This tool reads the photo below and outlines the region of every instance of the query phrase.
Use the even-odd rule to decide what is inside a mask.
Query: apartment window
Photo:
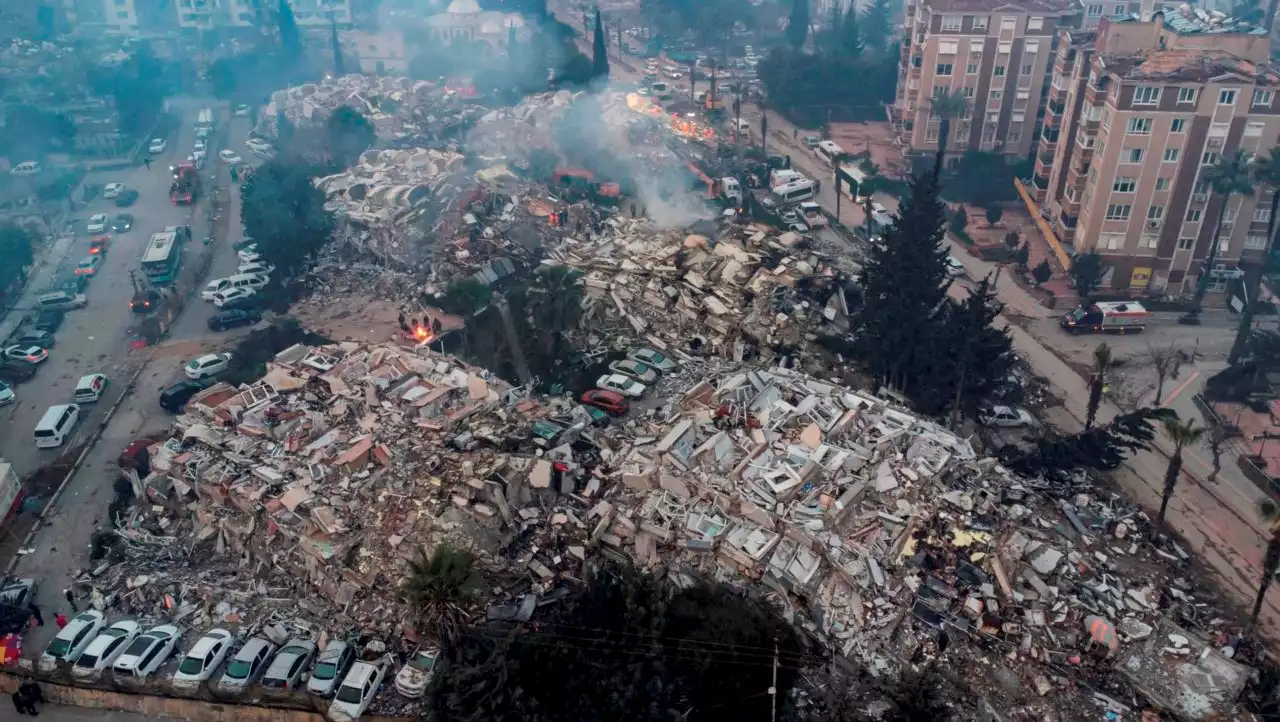
[[[1021,65],[1020,72],[1023,75],[1028,75],[1032,74],[1033,70],[1033,65],[1029,63],[1025,63]]]
[[[980,38],[978,39],[971,39],[969,43],[969,50],[972,55],[979,56],[984,52],[984,40]]]
[[[1264,206],[1255,208],[1253,215],[1253,222],[1258,223],[1265,223],[1270,221],[1271,215],[1271,208]]]
[[[973,22],[972,26],[974,30],[985,30],[988,26],[989,16],[973,16],[972,19]]]
[[[973,99],[975,92],[975,87],[967,86],[962,89],[963,98],[964,97],[967,99]]]
[[[1141,248],[1157,248],[1159,239],[1158,235],[1145,233],[1140,237],[1139,246]]]
[[[1187,211],[1187,216],[1186,218],[1188,222],[1198,222],[1201,220],[1202,210],[1200,209],[1191,209]]]
[[[1224,253],[1229,250],[1230,240],[1229,238],[1222,238],[1219,244],[1219,252]]]
[[[1029,91],[1017,91],[1015,96],[1017,100],[1028,100],[1030,95]]]
[[[1122,162],[1129,163],[1141,163],[1144,156],[1144,150],[1141,148],[1128,148],[1123,150]]]
[[[1201,165],[1213,165],[1219,162],[1221,155],[1217,152],[1211,151],[1207,151],[1202,154]]]
[[[926,130],[925,143],[937,143],[939,136],[939,126],[930,123]]]
[[[1184,238],[1179,238],[1177,248],[1184,251],[1191,250],[1194,244],[1194,238],[1182,237]]]
[[[1181,133],[1185,132],[1186,124],[1186,119],[1180,118],[1176,118],[1171,121],[1170,132],[1175,133]]]
[[[1100,124],[1103,130],[1109,130],[1111,122],[1111,112],[1109,108],[1104,107],[1101,112],[1100,117]]]
[[[1122,18],[1127,17],[1127,10],[1125,4],[1118,4],[1114,6],[1112,16],[1114,18]]]
[[[1130,118],[1128,123],[1127,134],[1136,135],[1150,135],[1153,122],[1151,118]]]
[[[1002,91],[994,90],[990,92],[990,99],[994,101],[998,101],[1002,99]]]
[[[955,40],[945,40],[938,43],[938,53],[941,55],[957,55],[959,47],[959,42]]]
[[[1017,23],[1017,16],[1002,16],[1001,23],[1001,30],[1015,30]]]
[[[1010,129],[1006,135],[1006,144],[1015,144],[1020,142],[1021,133],[1020,129]]]
[[[1177,162],[1180,154],[1180,150],[1176,148],[1166,148],[1163,155],[1163,162]]]
[[[1028,17],[1027,24],[1027,30],[1042,30],[1045,18],[1037,16]]]
[[[1004,54],[1006,55],[1012,53],[1012,42],[999,42],[997,46],[997,52],[1000,54]]]
[[[1155,188],[1156,191],[1164,191],[1168,189],[1170,185],[1170,179],[1166,177],[1160,177],[1156,179]]]
[[[1246,137],[1260,137],[1265,127],[1264,122],[1248,122],[1242,134]]]
[[[1117,177],[1113,184],[1113,192],[1120,193],[1133,193],[1136,189],[1137,178],[1128,177]]]
[[[1108,220],[1128,220],[1131,213],[1131,205],[1127,204],[1110,204],[1107,209],[1105,219]]]
[[[1005,72],[1005,66],[1001,65],[994,66],[993,75],[996,77],[1000,77],[1004,76]]]
[[[126,10],[116,11],[117,18],[121,20],[128,20],[131,14]]]
[[[1273,91],[1269,90],[1255,90],[1253,94],[1252,105],[1256,107],[1268,107],[1271,105],[1273,96]]]
[[[1154,86],[1138,86],[1135,90],[1133,105],[1154,105],[1158,104],[1161,92],[1161,88]]]
[[[1265,249],[1267,245],[1267,238],[1265,234],[1251,234],[1245,237],[1244,249],[1257,250]]]
[[[1037,53],[1039,49],[1039,40],[1025,40],[1023,47],[1023,55],[1031,55]]]
[[[1124,247],[1125,233],[1106,233],[1100,234],[1098,246],[1106,250],[1118,250]]]
[[[1025,121],[1025,114],[1016,112],[1011,115],[1011,122],[1016,123],[1020,123]]]
[[[1220,91],[1219,96],[1218,104],[1223,106],[1236,104],[1237,91],[1233,89],[1225,89]]]
[[[979,67],[977,63],[968,63],[966,67],[966,74],[971,75],[977,74]]]
[[[1165,210],[1163,205],[1153,205],[1148,207],[1147,219],[1157,221],[1163,219]]]
[[[1177,102],[1181,104],[1190,103],[1194,103],[1197,96],[1197,88],[1184,87],[1183,88],[1179,88]]]
[[[950,63],[941,63],[936,65],[936,71],[935,75],[940,76],[948,76],[952,75],[953,65]]]
[[[953,15],[944,15],[941,20],[940,30],[944,32],[956,32],[961,29],[962,21],[962,17]]]
[[[1094,18],[1099,17],[1103,14],[1104,6],[1100,4],[1087,5],[1086,12],[1087,16]]]
[[[949,86],[945,84],[939,84],[934,86],[933,90],[932,97],[936,98],[941,96],[949,90]],[[931,110],[930,117],[934,118],[939,117],[935,112]]]

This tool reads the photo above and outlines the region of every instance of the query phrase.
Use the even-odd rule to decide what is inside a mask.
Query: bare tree
[[[1171,341],[1167,346],[1160,346],[1148,345],[1145,352],[1146,358],[1150,363],[1157,376],[1157,382],[1153,406],[1160,406],[1163,398],[1163,390],[1166,379],[1176,378],[1181,358],[1180,354],[1175,348]]]

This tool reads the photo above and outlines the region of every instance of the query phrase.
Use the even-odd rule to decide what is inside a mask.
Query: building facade
[[[345,53],[350,57],[358,59],[360,66],[359,71],[365,75],[383,74],[404,75],[408,73],[408,59],[405,46],[404,33],[397,30],[383,30],[376,33],[353,31],[343,33],[342,38]]]
[[[265,17],[259,19],[259,11],[254,8],[255,0],[175,0],[179,27],[194,30],[220,28],[248,28],[270,20],[270,12],[264,12]],[[331,20],[340,27],[348,27],[352,21],[350,0],[291,0],[290,5],[297,25],[303,29],[310,27],[329,27]],[[276,8],[275,2],[261,2],[262,7]]]
[[[1257,188],[1252,196],[1232,196],[1227,203],[1210,189],[1204,170],[1241,149],[1253,155],[1268,154],[1280,141],[1280,75],[1266,66],[1271,48],[1265,31],[1229,21],[1206,22],[1192,10],[1153,11],[1147,19],[1102,21],[1095,32],[1062,31],[1030,190],[1055,234],[1076,252],[1098,251],[1111,266],[1110,287],[1186,293],[1195,286],[1213,243],[1218,219],[1223,221],[1215,268],[1209,269],[1211,288],[1223,289],[1231,278],[1258,266],[1271,243],[1267,237],[1271,189]]]

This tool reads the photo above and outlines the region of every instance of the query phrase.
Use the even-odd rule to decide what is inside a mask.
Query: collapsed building
[[[530,620],[539,603],[573,592],[590,564],[606,556],[631,560],[680,584],[700,577],[756,589],[830,651],[886,676],[928,658],[963,667],[970,687],[1001,709],[1076,719],[1081,709],[1126,716],[1136,714],[1134,690],[1190,720],[1230,714],[1251,670],[1232,659],[1242,637],[1189,579],[1186,558],[1139,543],[1150,527],[1142,512],[1106,496],[1044,488],[1041,481],[1018,478],[974,449],[970,441],[872,395],[795,371],[731,366],[707,373],[673,372],[666,397],[604,427],[570,398],[538,397],[425,346],[345,343],[320,347],[296,346],[277,355],[262,380],[241,388],[219,383],[194,397],[169,438],[151,447],[151,473],[134,481],[143,501],[120,523],[118,555],[83,576],[96,606],[117,605],[144,619],[179,619],[197,628],[224,623],[249,631],[282,622],[326,635],[358,635],[394,646],[413,636],[412,615],[396,593],[410,559],[446,544],[472,550],[493,591],[488,618]]]

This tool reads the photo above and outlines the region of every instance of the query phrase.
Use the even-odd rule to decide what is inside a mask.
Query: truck
[[[189,205],[194,203],[198,196],[200,185],[198,172],[193,163],[183,162],[174,167],[173,174],[173,180],[170,190],[170,199],[172,203],[182,205]]]
[[[1142,331],[1150,320],[1151,315],[1140,303],[1131,301],[1121,302],[1098,302],[1087,305],[1081,305],[1065,315],[1061,321],[1061,327],[1072,334],[1085,333],[1137,333]]]
[[[716,180],[713,186],[713,190],[717,199],[735,206],[739,205],[743,202],[743,197],[741,185],[737,179],[732,177],[723,177]]]

